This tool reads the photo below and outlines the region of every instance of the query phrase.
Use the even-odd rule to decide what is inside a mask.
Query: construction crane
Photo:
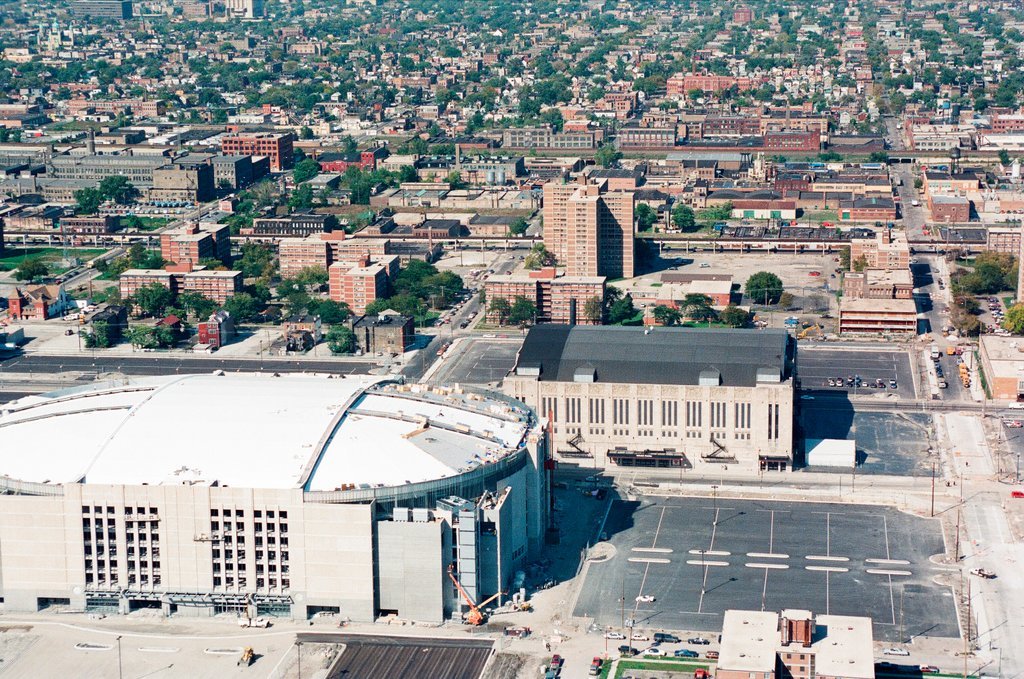
[[[450,578],[463,598],[466,604],[470,609],[468,613],[464,615],[466,623],[476,626],[483,624],[486,618],[481,608],[485,606],[503,593],[499,591],[479,604],[476,604],[460,583],[454,572],[454,566],[449,564],[448,573]]]

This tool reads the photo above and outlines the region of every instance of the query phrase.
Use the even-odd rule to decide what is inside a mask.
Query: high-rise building
[[[611,179],[603,178],[596,180],[581,177],[579,184],[549,183],[544,186],[544,237],[547,248],[555,255],[558,265],[564,267],[568,276],[603,276],[613,278],[631,278],[634,274],[634,191],[626,189],[611,188]]]
[[[245,18],[263,18],[265,11],[263,0],[226,0],[226,10],[229,15]]]
[[[247,134],[243,133],[224,137],[222,141],[222,151],[224,155],[236,155],[265,156],[269,158],[272,172],[279,172],[289,169],[294,166],[293,147],[294,136],[290,133],[257,133]]]

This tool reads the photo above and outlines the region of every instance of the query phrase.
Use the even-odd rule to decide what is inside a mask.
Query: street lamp
[[[118,673],[119,679],[123,678],[122,669],[121,642],[122,636],[118,635],[116,638],[117,644]]]

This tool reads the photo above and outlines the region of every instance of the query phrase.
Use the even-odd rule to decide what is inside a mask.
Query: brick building
[[[232,318],[226,310],[221,309],[212,314],[207,320],[197,324],[198,340],[199,344],[205,344],[213,349],[217,349],[226,344],[235,337],[235,326]]]
[[[843,299],[913,299],[913,278],[910,269],[887,270],[879,269],[866,269],[862,272],[850,272],[843,275]]]
[[[844,221],[859,221],[872,222],[876,221],[889,222],[896,219],[896,208],[892,198],[872,196],[839,201],[839,218]]]
[[[927,199],[932,218],[935,222],[954,223],[965,223],[970,221],[971,203],[968,198],[961,196],[932,195]]]
[[[389,293],[391,279],[398,273],[399,257],[390,255],[373,262],[367,255],[354,261],[333,263],[328,269],[329,281],[329,296],[334,301],[346,303],[354,314],[363,314],[368,306],[378,299],[386,298]]]
[[[864,258],[868,268],[896,270],[908,268],[910,263],[910,251],[908,243],[905,237],[901,235],[895,235],[888,229],[883,229],[872,238],[860,238],[851,240],[851,263]]]
[[[254,218],[252,227],[241,229],[242,235],[246,235],[266,237],[307,237],[314,234],[321,234],[330,231],[335,218],[331,215],[322,215],[307,213],[298,213],[280,217]]]
[[[139,289],[155,283],[164,286],[175,296],[184,292],[193,292],[201,294],[222,305],[229,298],[242,290],[243,279],[240,271],[225,271],[207,270],[201,267],[195,268],[189,263],[174,265],[169,265],[163,269],[130,269],[122,273],[119,279],[119,289],[122,299],[127,299],[136,293]]]
[[[598,276],[593,277],[560,275],[554,267],[529,272],[525,275],[491,277],[485,281],[486,298],[490,301],[501,297],[513,303],[517,297],[522,297],[534,303],[537,309],[537,323],[588,324],[601,324],[603,319],[587,317],[586,306],[589,299],[596,298],[603,301],[605,293],[605,278]],[[489,309],[488,322],[497,323],[500,319]]]
[[[839,334],[916,334],[918,324],[916,302],[912,299],[871,299],[867,298],[849,299],[844,297],[840,301]]]
[[[377,315],[368,315],[360,317],[352,316],[349,323],[355,335],[357,349],[367,354],[385,353],[395,355],[403,353],[412,344],[415,332],[412,318],[392,311],[384,311]]]
[[[706,92],[719,92],[734,86],[740,91],[746,91],[752,89],[754,85],[753,80],[747,77],[737,77],[707,74],[687,74],[679,73],[670,77],[666,82],[667,96],[672,97],[679,97],[684,96],[692,90],[697,89]]]
[[[221,148],[223,154],[228,155],[264,156],[269,158],[271,171],[280,172],[290,169],[294,166],[294,135],[290,133],[256,133],[250,134],[240,133],[226,136],[222,139]]]
[[[42,285],[30,287],[16,287],[12,295],[8,296],[8,316],[14,320],[44,320],[62,315],[66,311],[74,306],[73,302],[62,285]]]
[[[225,224],[205,223],[193,223],[162,233],[160,237],[161,255],[165,261],[180,264],[189,263],[197,266],[202,259],[217,259],[223,262],[230,262],[230,228]]]
[[[592,179],[581,177],[579,183],[550,182],[544,185],[544,206],[545,242],[548,248],[555,256],[560,267],[564,267],[568,276],[628,278],[634,276],[634,192],[629,190],[610,190],[609,185],[612,180],[606,178]]]
[[[121,223],[118,217],[107,215],[101,216],[88,216],[62,217],[60,220],[60,227],[64,233],[73,234],[107,234],[115,232],[121,228]]]

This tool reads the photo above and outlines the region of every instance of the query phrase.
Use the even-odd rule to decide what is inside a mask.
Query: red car
[[[555,654],[552,658],[550,665],[553,668],[561,668],[564,663],[564,658],[557,654]]]
[[[819,277],[821,276],[821,272],[819,271],[810,271],[808,275],[812,277]]]
[[[1012,491],[1011,494],[1011,498],[1020,499],[1024,499],[1024,491]]]
[[[709,659],[718,659],[719,657],[719,652],[717,651],[708,651],[705,653],[705,657]]]

